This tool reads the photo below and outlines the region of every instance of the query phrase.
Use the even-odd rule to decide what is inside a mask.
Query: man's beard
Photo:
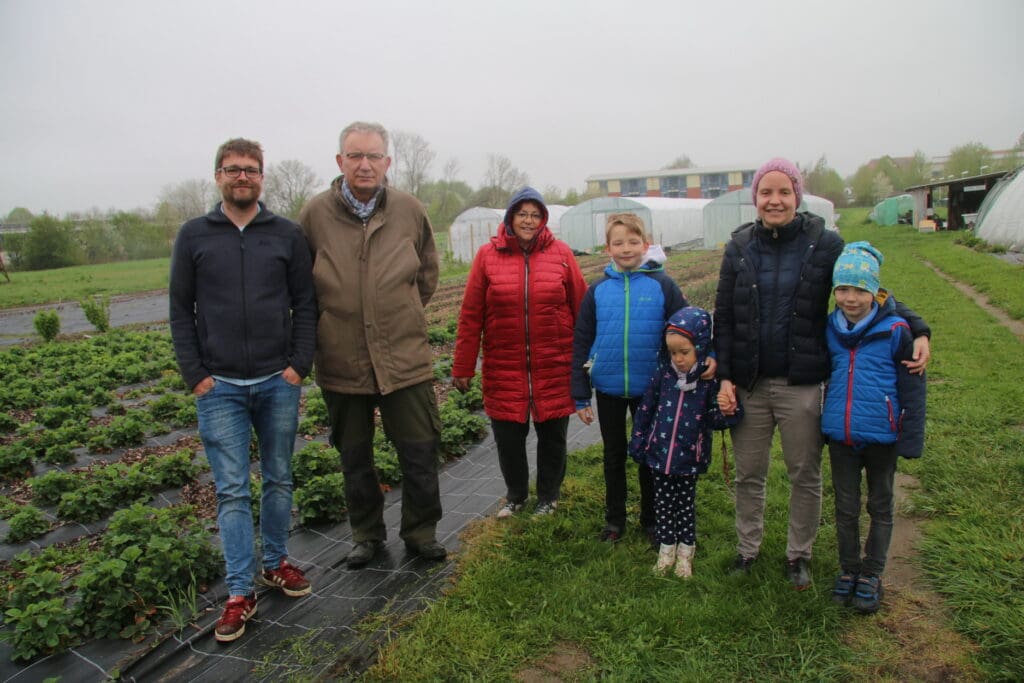
[[[238,199],[234,198],[234,187],[228,187],[222,193],[224,204],[234,207],[236,209],[244,211],[252,208],[258,201],[259,195],[254,192],[248,196]],[[242,186],[246,189],[252,189],[252,186]]]

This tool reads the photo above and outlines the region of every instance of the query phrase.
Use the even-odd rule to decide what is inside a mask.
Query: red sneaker
[[[277,569],[265,569],[258,578],[258,582],[262,585],[280,589],[286,595],[290,597],[300,597],[311,593],[311,586],[301,570],[282,559]]]
[[[223,612],[216,625],[215,632],[215,639],[220,642],[232,642],[244,634],[246,621],[256,613],[257,607],[255,593],[247,596],[233,596],[229,597]]]

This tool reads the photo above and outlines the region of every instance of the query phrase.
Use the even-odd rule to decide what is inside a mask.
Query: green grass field
[[[155,259],[73,267],[40,271],[10,271],[10,282],[0,278],[0,309],[73,301],[96,295],[133,294],[168,288],[170,258]],[[469,265],[444,260],[447,244],[448,233],[438,232],[435,236],[438,251],[442,256],[442,277],[448,279],[465,275],[469,269]]]
[[[41,271],[17,271],[10,273],[11,281],[0,280],[0,309],[79,300],[94,295],[130,294],[154,290],[164,289],[168,286],[169,258],[155,259],[73,267]]]

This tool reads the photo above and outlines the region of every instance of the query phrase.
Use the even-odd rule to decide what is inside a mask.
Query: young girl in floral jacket
[[[650,467],[654,476],[655,535],[659,545],[659,556],[653,571],[664,575],[674,564],[676,577],[686,578],[692,576],[692,561],[695,551],[695,500],[697,477],[708,469],[712,453],[712,429],[724,429],[738,421],[741,412],[727,418],[717,406],[718,380],[700,380],[712,339],[711,316],[698,307],[684,307],[671,316],[666,325],[661,360],[635,416],[629,454],[635,460]]]

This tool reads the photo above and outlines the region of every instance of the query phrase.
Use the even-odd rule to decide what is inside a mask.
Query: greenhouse
[[[703,247],[703,209],[711,200],[699,199],[649,197],[598,197],[573,206],[561,216],[559,237],[577,252],[588,252],[603,249],[605,244],[605,224],[609,214],[623,212],[633,212],[642,219],[653,243],[667,247],[696,246]]]
[[[885,226],[897,225],[901,217],[905,217],[907,223],[911,223],[914,209],[914,200],[910,194],[903,194],[889,197],[876,204],[869,215],[869,219],[880,225]]]
[[[728,241],[732,232],[742,224],[754,221],[757,216],[750,189],[745,188],[719,196],[704,208],[704,247],[711,249],[720,248]],[[804,193],[800,209],[820,216],[824,219],[827,229],[836,229],[834,207],[832,202],[824,198]]]
[[[991,244],[997,244],[1005,246],[1012,251],[1024,251],[1024,167],[1021,167],[1001,180],[987,195],[980,208],[975,229],[976,236]]]
[[[482,207],[474,207],[464,211],[455,218],[449,230],[449,252],[455,260],[468,263],[472,261],[481,245],[485,244],[495,234],[504,217],[505,210]],[[570,208],[563,205],[547,205],[548,215],[548,227],[557,238],[560,233],[560,218]]]
[[[454,259],[463,262],[471,262],[480,246],[486,243],[490,237],[496,234],[498,225],[502,222],[505,210],[482,207],[474,207],[464,211],[455,218],[449,230],[449,251]]]

